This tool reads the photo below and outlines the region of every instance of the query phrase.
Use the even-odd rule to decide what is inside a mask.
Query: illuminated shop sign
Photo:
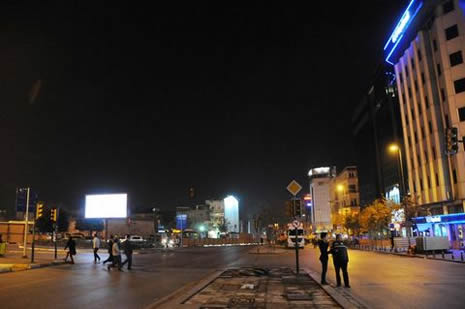
[[[391,64],[394,64],[390,59],[396,48],[400,42],[408,27],[411,23],[423,5],[423,1],[417,0],[411,0],[411,1],[394,29],[394,30],[386,43],[384,47],[384,52],[386,56],[385,61]]]
[[[441,215],[433,216],[419,217],[413,218],[414,223],[418,224],[431,223],[441,223],[458,224],[465,223],[465,213],[458,213],[460,214],[455,214]]]
[[[426,222],[431,223],[436,223],[441,222],[441,217],[439,216],[429,216],[425,218],[426,220]]]

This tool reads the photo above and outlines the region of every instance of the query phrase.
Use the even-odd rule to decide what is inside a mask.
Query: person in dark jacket
[[[328,250],[329,244],[326,238],[327,234],[328,233],[322,233],[320,234],[320,238],[318,241],[318,246],[320,250],[320,258],[319,258],[322,265],[321,282],[322,285],[327,285],[326,279],[326,275],[328,262]]]
[[[113,240],[114,236],[112,235],[110,235],[110,239],[108,241],[108,251],[109,255],[107,259],[102,263],[103,265],[107,262],[109,262],[114,263],[113,258],[112,248],[113,246]]]
[[[74,261],[73,256],[76,255],[76,244],[72,237],[71,235],[64,249],[68,249],[67,254],[64,260],[66,263],[69,256],[72,264],[74,264]]]
[[[342,269],[344,283],[345,287],[350,288],[347,268],[349,260],[348,256],[348,252],[347,248],[342,241],[342,237],[339,233],[336,238],[331,247],[330,253],[333,257],[333,263],[335,268],[337,285],[339,288],[341,285],[340,270]]]
[[[131,270],[132,264],[133,246],[130,240],[130,236],[128,233],[126,236],[126,240],[125,240],[123,245],[124,253],[126,255],[126,259],[122,264],[123,267],[126,263],[128,264],[127,269],[130,270]]]

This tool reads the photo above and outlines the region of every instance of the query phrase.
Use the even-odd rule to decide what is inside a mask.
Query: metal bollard
[[[464,262],[463,250],[461,253],[461,261]]]
[[[442,254],[442,259],[444,259],[445,258],[444,253],[445,252],[440,253]]]
[[[455,259],[454,254],[452,251],[451,255],[451,259],[454,260]]]

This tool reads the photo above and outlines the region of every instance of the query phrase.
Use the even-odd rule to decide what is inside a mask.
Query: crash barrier
[[[352,242],[349,246],[357,247],[358,248],[367,250],[371,250],[386,251],[391,250],[392,244],[390,239],[360,239],[356,244]],[[407,237],[398,237],[394,239],[394,246],[393,250],[395,250],[398,252],[406,252],[410,249],[408,248],[416,245],[416,237],[405,238]]]
[[[189,239],[187,238],[183,239],[183,247],[209,246],[224,245],[238,245],[243,244],[256,243],[257,241],[251,236],[249,237],[229,238],[211,239],[213,238],[193,239]]]
[[[3,241],[9,243],[24,243],[24,230],[25,224],[22,222],[0,222],[0,234],[2,234]],[[32,238],[32,222],[29,222],[29,232],[27,236],[27,242],[31,244]]]

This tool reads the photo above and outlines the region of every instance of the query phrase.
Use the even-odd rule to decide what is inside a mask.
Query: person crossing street
[[[94,263],[100,263],[101,258],[100,257],[97,252],[98,252],[99,248],[100,248],[101,242],[97,234],[98,233],[95,233],[93,238],[92,242],[94,257]]]
[[[122,264],[123,267],[126,263],[128,264],[127,269],[130,270],[131,270],[132,264],[133,246],[130,240],[130,236],[131,235],[127,234],[123,245],[124,251],[125,256],[126,254],[126,259]]]

